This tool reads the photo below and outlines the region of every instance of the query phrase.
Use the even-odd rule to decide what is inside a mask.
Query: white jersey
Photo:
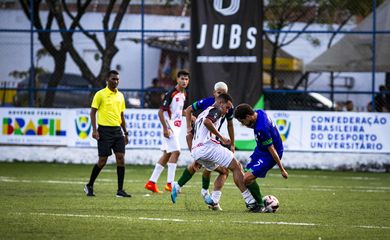
[[[195,123],[194,128],[193,146],[191,151],[191,155],[197,162],[201,164],[207,169],[211,171],[215,170],[219,166],[227,168],[229,167],[234,158],[233,153],[229,150],[221,145],[216,139],[216,136],[210,132],[204,124],[204,121],[206,118],[212,121],[216,129],[218,129],[221,123],[221,119],[224,117],[217,107],[210,106],[201,113],[198,117]]]
[[[165,94],[165,97],[161,107],[164,111],[164,117],[167,123],[169,129],[170,128],[175,134],[175,135],[180,133],[180,131],[182,123],[182,119],[183,111],[186,100],[186,92],[180,92],[175,88]]]
[[[210,132],[204,124],[204,121],[206,118],[211,120],[213,123],[216,129],[218,129],[221,123],[221,119],[224,117],[218,108],[216,108],[212,106],[210,106],[201,113],[197,118],[194,125],[194,131],[193,144],[192,142],[193,149],[198,146],[202,145],[207,142],[209,141],[218,142],[215,135]]]

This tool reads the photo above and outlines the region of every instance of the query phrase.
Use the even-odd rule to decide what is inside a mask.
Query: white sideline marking
[[[294,188],[274,187],[267,185],[261,185],[275,190],[290,191],[314,191],[333,192],[338,190],[354,192],[375,193],[385,193],[390,192],[390,187],[380,186],[377,187],[373,186],[330,186],[310,185],[304,188]],[[60,184],[65,184],[84,185],[87,180],[83,181],[75,180],[70,181],[64,180],[35,180],[17,179],[10,177],[0,176],[0,182],[21,183],[37,183]],[[186,185],[186,188],[192,188],[200,186],[200,182],[194,182],[191,184]],[[117,181],[113,179],[99,179],[99,182],[108,183],[113,183]],[[232,183],[226,183],[224,188],[232,189],[236,189],[236,186]],[[137,180],[125,180],[125,183],[139,183],[145,181]]]
[[[350,180],[370,180],[379,180],[379,178],[375,177],[352,177],[336,176],[318,175],[306,175],[296,174],[298,175],[293,175],[290,177],[297,178],[322,178],[324,179],[333,178],[331,179],[338,178]],[[282,175],[278,174],[270,173],[266,175],[268,176],[279,177]]]
[[[201,220],[191,220],[172,218],[158,218],[140,217],[136,218],[120,216],[102,215],[96,215],[74,214],[69,214],[47,213],[28,213],[31,215],[45,216],[64,217],[68,217],[91,218],[106,218],[126,220],[133,221],[139,220],[150,221],[156,221],[179,222],[216,222],[216,220],[211,220],[207,221]],[[329,227],[344,227],[357,228],[380,229],[390,229],[390,227],[384,226],[355,225],[338,225],[320,224],[310,223],[288,222],[278,222],[248,221],[230,221],[220,220],[219,222],[223,223],[240,224],[248,224],[271,225],[282,225],[303,226],[307,226],[312,227],[310,226]],[[18,212],[17,215],[21,215],[26,214]]]

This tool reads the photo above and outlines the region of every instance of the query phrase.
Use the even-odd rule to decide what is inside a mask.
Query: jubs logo
[[[229,7],[223,8],[223,0],[214,0],[213,2],[213,6],[215,10],[225,16],[233,15],[238,12],[240,5],[240,0],[231,0]]]
[[[80,139],[84,139],[88,138],[89,135],[91,130],[91,122],[89,117],[87,116],[78,116],[75,120],[76,129],[77,135],[78,135]]]

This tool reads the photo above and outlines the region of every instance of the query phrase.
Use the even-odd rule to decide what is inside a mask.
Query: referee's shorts
[[[98,144],[98,152],[99,156],[104,157],[112,155],[112,151],[115,153],[125,153],[125,144],[124,137],[120,126],[103,126],[99,125],[98,128],[99,137]]]

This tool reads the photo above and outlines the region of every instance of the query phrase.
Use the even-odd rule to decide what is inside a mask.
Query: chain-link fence
[[[176,71],[181,68],[189,68],[190,1],[97,1],[87,2],[69,1],[65,3],[58,1],[2,1],[0,3],[0,43],[1,55],[0,74],[2,105],[55,107],[89,107],[93,93],[105,86],[104,74],[111,68],[120,71],[120,89],[125,95],[128,107],[155,107],[162,92],[173,86]],[[389,0],[340,0],[269,0],[264,2],[263,67],[264,105],[265,109],[298,110],[317,110],[388,111],[390,99],[390,76],[387,72],[390,47],[390,18],[386,16],[390,9]],[[152,79],[157,79],[158,85],[152,85]]]

